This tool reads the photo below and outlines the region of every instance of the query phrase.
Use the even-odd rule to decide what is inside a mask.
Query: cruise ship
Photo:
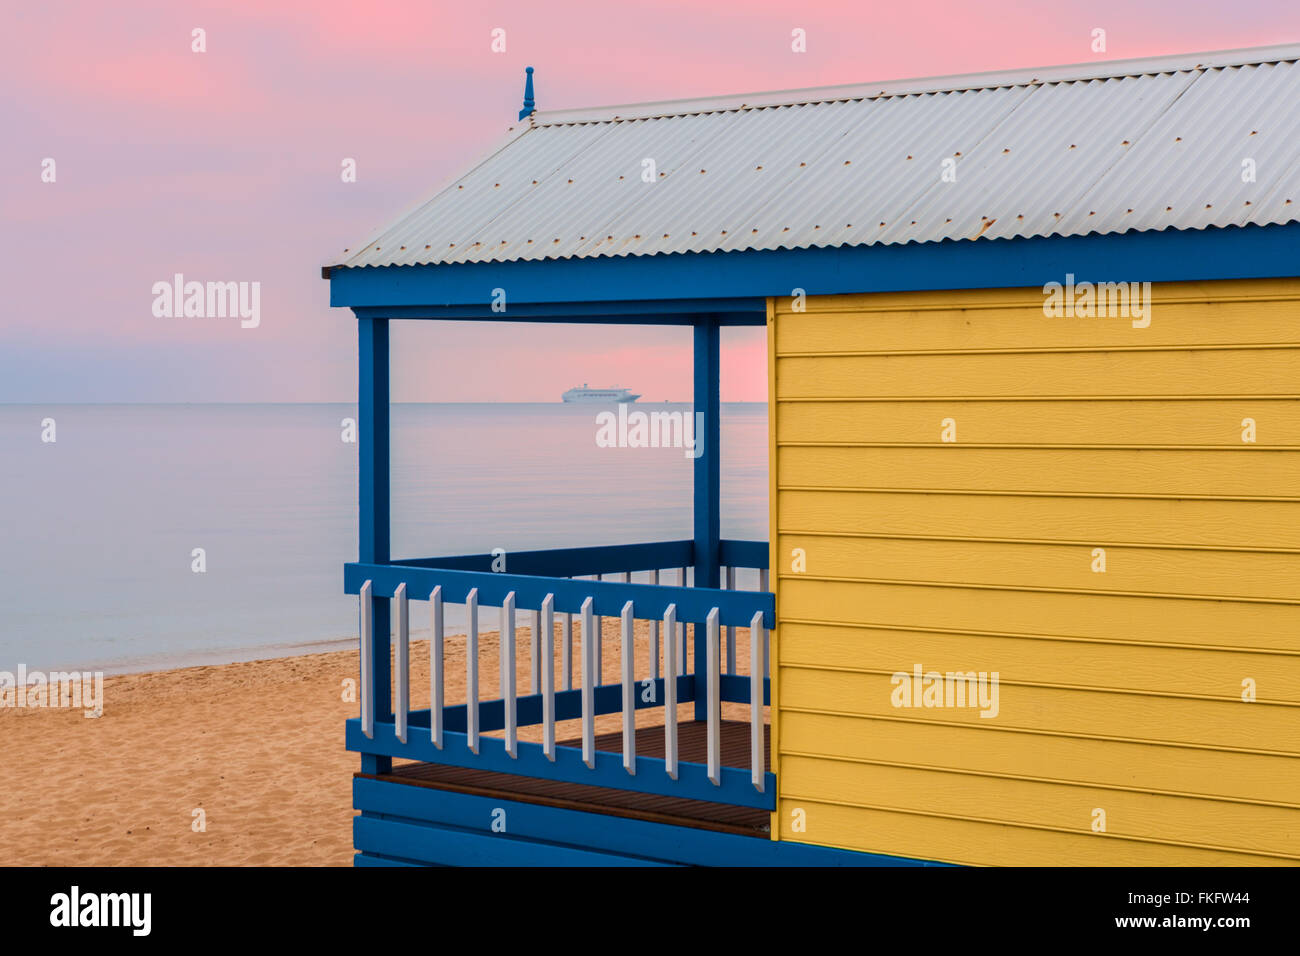
[[[635,402],[641,396],[630,392],[627,388],[618,386],[598,387],[591,387],[585,383],[580,387],[569,388],[562,396],[562,401],[566,403],[628,403]]]

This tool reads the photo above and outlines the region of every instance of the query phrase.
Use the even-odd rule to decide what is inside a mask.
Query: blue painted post
[[[719,588],[720,524],[720,425],[719,421],[720,325],[717,315],[699,315],[694,318],[694,431],[698,455],[694,461],[694,587]],[[707,703],[706,684],[700,679],[707,675],[707,644],[703,636],[703,629],[698,623],[694,626],[695,718],[699,722],[707,719]],[[702,423],[698,413],[703,413]]]
[[[518,119],[521,121],[531,114],[535,109],[535,102],[533,80],[534,69],[531,65],[526,68],[526,79],[523,106],[518,115]]]
[[[359,494],[359,551],[361,562],[386,563],[390,560],[390,498],[389,333],[387,319],[360,318],[358,323],[359,389],[358,416]],[[373,685],[365,690],[370,693],[376,722],[392,720],[390,644],[391,640],[390,602],[387,597],[376,596],[372,598],[373,628],[372,657],[370,664]],[[392,767],[392,757],[363,753],[361,767],[363,773],[388,773]]]

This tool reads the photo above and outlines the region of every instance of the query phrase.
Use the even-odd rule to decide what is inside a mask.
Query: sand
[[[344,721],[359,711],[344,686],[358,674],[357,652],[347,651],[104,678],[104,715],[87,719],[80,708],[0,709],[0,734],[8,772],[0,793],[0,859],[9,865],[137,866],[142,865],[351,865],[351,781],[360,757],[344,749]],[[447,704],[463,702],[465,664],[462,638],[447,639]],[[428,641],[412,640],[412,708],[428,707]],[[499,678],[496,634],[481,637],[481,698],[495,697]],[[618,681],[618,620],[604,620],[604,682]],[[637,622],[637,677],[647,676],[648,634],[645,622]],[[528,628],[519,628],[519,688],[526,693]],[[747,670],[747,630],[737,629],[740,669]],[[638,724],[662,723],[662,709],[638,711]],[[748,705],[724,705],[725,718],[748,719]],[[556,728],[559,739],[579,736],[579,722],[569,721]],[[619,715],[599,717],[597,731],[617,730]],[[540,728],[521,728],[520,739],[540,740]],[[574,641],[575,676],[578,672],[580,640]],[[682,706],[680,719],[690,719],[690,705]],[[194,811],[201,809],[205,820],[201,831]],[[556,628],[557,683],[561,682]]]

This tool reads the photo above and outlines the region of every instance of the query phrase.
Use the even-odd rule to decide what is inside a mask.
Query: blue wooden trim
[[[697,446],[693,472],[694,586],[717,590],[720,586],[719,566],[720,544],[720,332],[716,317],[701,314],[694,324],[693,401]],[[704,675],[707,671],[707,644],[698,632],[693,644],[695,675]],[[697,693],[695,701],[695,720],[707,720],[708,701],[705,694]]]
[[[506,572],[553,577],[581,576],[601,573],[671,569],[694,564],[694,540],[523,551],[511,551],[506,554]],[[768,542],[722,539],[719,543],[719,565],[745,568],[768,568]],[[489,552],[480,554],[396,559],[392,563],[396,565],[487,572],[498,558]]]
[[[708,780],[706,765],[680,761],[676,782],[667,776],[663,759],[637,756],[634,776],[622,768],[622,753],[597,751],[593,769],[584,765],[581,748],[557,746],[554,762],[545,757],[541,744],[522,741],[517,744],[517,757],[512,759],[506,752],[503,738],[480,737],[478,755],[470,751],[465,733],[446,731],[442,750],[435,747],[427,734],[409,734],[405,745],[396,736],[393,722],[376,722],[374,739],[365,737],[356,718],[346,720],[346,748],[351,751],[510,774],[771,810],[775,807],[775,776],[768,772],[763,793],[754,790],[748,769],[722,767],[719,786]]]
[[[708,311],[718,315],[720,324],[726,326],[764,326],[766,322],[766,299],[736,297],[728,299],[549,303],[510,303],[505,314],[493,310],[490,303],[473,303],[456,305],[356,306],[353,312],[359,317],[464,321],[561,322],[571,324],[661,325],[692,326],[694,313]]]
[[[721,674],[720,679],[720,699],[725,702],[746,703],[750,702],[750,679],[748,675],[739,675]],[[770,678],[764,678],[764,687],[763,702],[766,706],[771,704],[770,691]]]
[[[359,470],[359,561],[384,564],[390,557],[390,430],[389,333],[387,320],[381,319],[358,320],[358,359],[359,393],[357,426]],[[392,720],[390,635],[391,631],[390,602],[375,594],[372,600],[373,641],[371,666],[372,686],[366,691],[374,702],[374,715],[381,720]],[[391,760],[369,756],[363,759],[363,771],[379,773],[391,768]]]
[[[769,564],[769,543],[764,541],[747,541],[722,539],[719,543],[718,563],[725,567],[767,569]]]
[[[441,584],[446,603],[464,603],[470,589],[478,587],[480,606],[501,605],[509,592],[515,591],[517,609],[538,609],[548,593],[555,595],[555,611],[579,613],[586,597],[593,597],[595,615],[619,616],[626,601],[632,600],[636,619],[661,619],[669,604],[677,604],[677,620],[690,623],[704,623],[712,607],[719,607],[721,623],[748,627],[755,612],[762,611],[766,627],[775,627],[774,598],[771,592],[733,591],[632,583],[572,580],[512,574],[355,563],[344,565],[344,592],[357,595],[364,581],[371,580],[375,599],[393,596],[399,583],[407,583],[410,598],[424,600]]]
[[[359,507],[359,561],[366,563],[384,563],[390,560],[390,436],[389,409],[390,393],[389,370],[389,332],[387,319],[359,319],[358,324],[359,394],[358,413]]]
[[[616,572],[676,568],[692,563],[693,541],[687,540],[636,544],[523,551],[508,551],[505,555],[505,573],[554,577],[564,577]],[[465,555],[399,560],[393,563],[409,566],[483,572],[491,572],[496,556],[487,554]],[[767,543],[760,543],[765,555]]]
[[[377,815],[465,830],[490,831],[490,823],[497,808],[505,811],[506,832],[492,835],[503,842],[543,841],[583,847],[605,852],[655,858],[688,865],[777,866],[942,866],[946,864],[712,831],[706,829],[658,823],[568,809],[418,787],[386,781],[353,778],[353,806],[366,817]]]
[[[698,312],[698,300],[785,296],[802,287],[808,295],[973,288],[1038,287],[1073,273],[1078,281],[1171,281],[1300,276],[1300,221],[1292,224],[1005,239],[985,239],[844,247],[415,266],[351,268],[335,267],[331,272],[331,305],[357,307],[482,305],[490,303],[494,287],[509,287],[512,309],[527,303],[581,303],[641,300],[681,301],[683,313]],[[509,312],[496,320],[514,321]]]
[[[585,850],[555,844],[502,839],[500,835],[445,827],[430,823],[416,824],[397,820],[377,818],[363,814],[353,819],[354,846],[367,852],[389,856],[417,854],[444,864],[463,866],[544,866],[549,867],[582,866],[614,867],[625,866],[666,866],[672,864],[629,856]]]
[[[535,109],[534,84],[533,80],[534,68],[531,66],[526,66],[526,78],[524,95],[522,107],[518,114],[518,120],[521,121],[530,115]]]

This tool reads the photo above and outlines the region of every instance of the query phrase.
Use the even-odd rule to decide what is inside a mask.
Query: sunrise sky
[[[0,32],[0,207],[4,219],[0,243],[0,402],[223,401],[352,401],[356,395],[355,330],[350,311],[329,309],[320,268],[473,159],[513,122],[521,102],[524,65],[536,66],[538,107],[552,109],[1266,45],[1300,40],[1300,5],[1293,0],[938,0],[897,4],[776,0],[475,3],[409,2],[83,2],[7,3]],[[393,335],[395,400],[553,401],[572,384],[619,382],[654,399],[690,398],[689,331],[644,328],[401,323]],[[197,279],[261,282],[261,325],[243,330],[238,321],[154,317],[150,287],[178,272]],[[732,330],[724,338],[723,400],[762,400],[766,394],[762,330]],[[791,53],[791,30],[807,30],[807,53]],[[506,29],[507,52],[491,53],[491,30]],[[1091,32],[1106,29],[1107,52],[1092,53]],[[194,28],[206,30],[206,53],[190,51]],[[356,159],[357,183],[341,181],[341,163]],[[55,159],[56,181],[42,182],[43,160]]]

